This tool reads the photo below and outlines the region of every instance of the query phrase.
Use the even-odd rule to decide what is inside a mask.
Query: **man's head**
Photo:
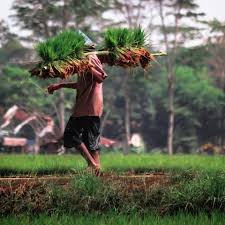
[[[89,48],[93,48],[93,50],[96,46],[96,44],[85,34],[80,30],[78,30],[78,34],[79,33],[84,37],[85,41],[85,45]]]

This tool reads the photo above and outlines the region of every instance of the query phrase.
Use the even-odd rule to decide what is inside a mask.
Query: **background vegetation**
[[[31,2],[27,0],[20,1],[15,0],[13,4],[13,14],[16,25],[25,31],[29,30],[31,35],[25,38],[12,33],[2,20],[1,25],[2,33],[0,54],[1,74],[0,93],[2,97],[0,103],[3,112],[14,104],[21,105],[29,109],[44,112],[54,117],[62,131],[70,113],[76,94],[71,90],[61,91],[53,96],[47,96],[44,89],[51,81],[44,81],[28,78],[27,72],[12,65],[36,59],[34,49],[26,46],[34,45],[38,40],[42,40],[52,36],[63,29],[80,29],[85,32],[97,43],[101,42],[99,38],[100,31],[109,26],[118,26],[118,21],[112,17],[105,18],[104,13],[116,13],[124,16],[126,20],[121,19],[120,24],[127,27],[136,27],[140,24],[150,24],[151,29],[144,27],[146,31],[151,36],[146,37],[150,44],[151,51],[157,50],[164,50],[151,44],[150,38],[157,34],[158,43],[162,42],[168,52],[168,57],[158,59],[158,63],[148,70],[135,69],[129,72],[120,68],[105,68],[110,76],[105,82],[104,93],[105,103],[103,131],[104,136],[125,142],[125,152],[129,152],[129,141],[132,133],[140,133],[145,141],[146,151],[157,148],[171,150],[168,144],[172,142],[173,152],[183,152],[187,153],[194,152],[203,144],[210,142],[216,145],[223,146],[225,141],[224,104],[225,100],[224,65],[221,61],[224,57],[224,21],[205,21],[200,24],[211,32],[207,41],[201,42],[196,47],[187,47],[193,38],[198,39],[203,34],[195,19],[200,17],[203,22],[204,18],[193,0],[188,1],[184,4],[180,1],[171,1],[171,5],[166,5],[167,1],[138,1],[139,5],[131,0],[127,9],[125,1],[83,1],[79,4],[74,1],[51,0],[45,3],[41,1]],[[159,24],[150,18],[146,17],[143,5],[152,13],[158,13],[161,23]],[[184,26],[182,19],[191,20],[197,27]],[[176,23],[172,26],[167,24],[174,16]],[[31,15],[30,13],[38,4],[40,8]],[[167,18],[166,13],[172,11],[171,17]],[[168,121],[174,117],[172,125]]]

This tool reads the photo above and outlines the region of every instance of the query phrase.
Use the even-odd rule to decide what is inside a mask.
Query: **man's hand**
[[[52,84],[47,87],[47,90],[49,94],[53,94],[54,91],[62,88],[68,88],[77,89],[77,83],[75,82],[69,82],[71,83],[66,83]]]
[[[49,94],[53,94],[54,91],[60,89],[60,84],[52,84],[48,86],[47,89]]]

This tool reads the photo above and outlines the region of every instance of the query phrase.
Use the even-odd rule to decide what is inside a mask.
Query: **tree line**
[[[0,85],[1,98],[0,103],[2,107],[8,107],[16,103],[47,113],[54,117],[63,131],[67,119],[75,99],[73,91],[67,90],[62,90],[54,96],[47,96],[43,88],[53,81],[42,81],[31,78],[25,68],[18,68],[17,63],[35,60],[36,56],[32,47],[23,47],[34,45],[38,41],[46,39],[67,28],[80,29],[92,38],[95,42],[100,42],[101,32],[108,26],[124,26],[132,28],[141,24],[150,35],[147,39],[151,50],[160,50],[159,46],[168,53],[167,57],[159,59],[149,70],[145,71],[138,69],[126,70],[119,68],[106,68],[109,78],[105,81],[104,90],[105,111],[103,117],[105,121],[102,128],[103,135],[115,139],[125,141],[124,153],[129,153],[129,142],[132,133],[140,133],[143,137],[147,150],[158,148],[164,149],[170,154],[177,152],[189,152],[208,142],[220,145],[225,145],[225,121],[224,116],[225,108],[224,104],[225,90],[225,67],[223,62],[225,51],[225,25],[222,20],[204,21],[204,14],[199,9],[195,0],[146,0],[142,1],[110,0],[87,1],[67,0],[51,0],[45,1],[15,0],[12,6],[14,23],[23,31],[30,31],[24,38],[23,32],[17,35],[13,34],[4,22],[0,23],[1,35],[0,65],[2,81]],[[185,47],[188,42],[201,37],[201,26],[205,26],[211,35],[196,47]],[[151,37],[158,42],[158,48],[151,43]]]

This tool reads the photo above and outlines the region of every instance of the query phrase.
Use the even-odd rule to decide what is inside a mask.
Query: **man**
[[[78,76],[77,82],[67,83],[53,84],[48,87],[48,91],[51,95],[55,90],[59,90],[61,88],[71,88],[77,90],[76,102],[71,116],[66,126],[64,134],[64,146],[68,148],[74,147],[79,150],[82,155],[88,163],[88,168],[93,168],[96,172],[100,170],[100,156],[99,152],[100,128],[100,118],[102,114],[103,110],[103,91],[102,84],[103,80],[108,76],[103,69],[100,61],[94,53],[88,56],[91,67],[89,71],[84,74]]]

